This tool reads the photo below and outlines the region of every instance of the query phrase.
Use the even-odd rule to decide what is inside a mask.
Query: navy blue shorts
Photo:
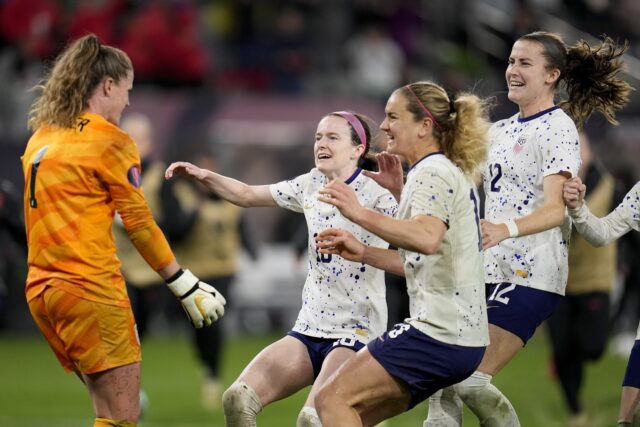
[[[439,390],[462,381],[471,375],[479,365],[485,352],[485,347],[469,347],[447,344],[434,339],[406,323],[395,324],[394,329],[387,332],[367,345],[369,352],[384,368],[388,373],[408,386],[411,396],[409,410]]]
[[[640,340],[636,340],[630,354],[625,374],[622,385],[631,387],[640,388]]]
[[[520,337],[525,344],[533,335],[538,326],[554,312],[562,297],[558,294],[524,286],[508,283],[488,284],[487,310],[489,323],[500,327]]]
[[[306,347],[313,367],[314,375],[314,380],[319,374],[323,363],[330,352],[339,347],[343,347],[351,349],[356,352],[365,346],[365,344],[352,338],[338,338],[340,339],[314,337],[306,335],[293,331],[289,331],[287,335],[297,339],[303,343]]]

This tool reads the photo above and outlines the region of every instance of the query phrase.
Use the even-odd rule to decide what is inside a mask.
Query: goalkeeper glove
[[[208,326],[224,315],[224,306],[226,302],[225,298],[212,286],[201,281],[187,269],[184,270],[180,269],[177,273],[167,280],[167,285],[174,295],[179,298],[182,306],[191,322],[196,328],[200,328],[204,325]]]

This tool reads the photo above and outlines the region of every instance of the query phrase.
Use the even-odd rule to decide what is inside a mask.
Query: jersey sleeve
[[[570,173],[572,177],[576,176],[581,163],[580,157],[579,138],[577,130],[574,123],[567,116],[566,120],[559,121],[555,125],[544,129],[539,136],[539,141],[541,142],[543,174],[545,177],[551,175],[566,172]]]
[[[574,224],[579,233],[590,243],[595,246],[603,246],[608,244],[617,239],[631,230],[640,231],[640,181],[627,194],[622,202],[609,214],[603,218],[599,218],[594,215],[584,203],[581,208],[573,210],[569,208],[569,212],[574,221]]]
[[[146,202],[141,186],[140,163],[139,155],[135,144],[127,135],[116,135],[113,143],[108,146],[103,157],[102,167],[99,171],[100,178],[108,189],[115,208],[119,214],[130,239],[147,263],[156,271],[164,267],[174,260],[174,256],[164,235],[156,223]]]
[[[394,218],[398,210],[398,204],[395,198],[389,191],[385,190],[378,197],[375,206],[375,210],[383,214]]]
[[[448,228],[449,226],[454,202],[455,192],[452,184],[446,179],[446,175],[440,171],[434,168],[424,168],[419,171],[415,178],[417,182],[415,189],[411,195],[411,212],[412,216],[423,215],[431,216],[442,220]]]
[[[274,200],[280,207],[300,213],[304,211],[303,207],[304,201],[304,190],[308,182],[311,173],[306,173],[308,174],[301,175],[291,180],[286,180],[270,185],[269,189]]]
[[[622,211],[621,215],[625,218],[630,227],[636,231],[640,231],[640,180],[634,186],[627,194],[624,199],[616,210],[619,209]]]

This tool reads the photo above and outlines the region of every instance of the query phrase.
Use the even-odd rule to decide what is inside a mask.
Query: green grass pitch
[[[12,336],[0,335],[0,427],[87,427],[92,425],[93,416],[89,399],[81,383],[73,374],[64,373],[41,336]],[[207,412],[199,406],[200,373],[193,351],[184,336],[169,337],[151,337],[143,343],[143,386],[149,396],[150,406],[141,427],[212,427],[224,425],[222,411]],[[526,427],[558,427],[568,425],[558,385],[552,381],[548,373],[548,349],[544,335],[538,334],[522,352],[494,379],[494,383],[509,396],[519,415],[522,425]],[[621,382],[627,360],[607,354],[599,363],[588,367],[584,395],[585,405],[593,427],[615,425]],[[224,358],[224,384],[231,383],[251,358],[260,350],[279,336],[270,335],[263,337],[243,337],[230,340]],[[262,427],[293,426],[307,390],[303,390],[295,395],[267,407],[258,417],[258,425]],[[384,427],[421,426],[427,409],[424,403],[409,412],[388,421]],[[465,413],[465,426],[478,426],[477,422],[471,414]]]

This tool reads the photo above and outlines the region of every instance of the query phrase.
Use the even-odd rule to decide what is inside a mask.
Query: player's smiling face
[[[354,145],[352,139],[350,126],[344,118],[338,116],[330,115],[325,117],[319,122],[315,136],[314,152],[315,164],[318,170],[331,178],[337,178],[345,176],[350,176],[356,168],[358,159],[362,153],[364,148],[362,145]]]
[[[543,54],[543,45],[535,41],[525,40],[519,40],[514,43],[509,59],[505,75],[508,88],[508,99],[519,105],[521,112],[527,112],[526,116],[536,113],[550,107],[549,102],[553,103],[553,89],[559,75],[558,69],[546,70],[547,62]]]
[[[388,99],[385,109],[385,118],[379,127],[387,136],[387,142],[386,151],[393,154],[406,158],[410,151],[414,138],[423,124],[419,121],[417,123],[412,113],[407,109],[408,103],[406,98],[401,91],[396,90]]]

